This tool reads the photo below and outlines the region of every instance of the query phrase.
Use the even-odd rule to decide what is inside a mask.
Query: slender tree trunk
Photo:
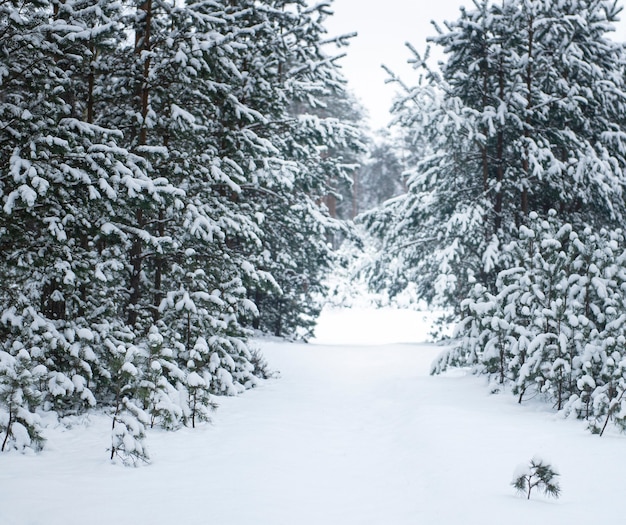
[[[489,188],[488,180],[489,178],[489,165],[487,144],[481,146],[482,173],[483,179],[483,190],[486,196]],[[488,101],[487,95],[489,71],[487,62],[484,66],[482,69],[483,75],[483,100],[482,102],[483,110],[487,107]],[[483,133],[486,138],[488,136],[486,124],[483,128]],[[485,63],[487,61],[487,57],[485,57]]]
[[[155,322],[159,320],[160,316],[160,312],[159,308],[163,298],[162,281],[165,263],[164,256],[161,254],[157,253],[155,257],[154,295],[153,315],[153,319]],[[165,236],[165,223],[166,217],[165,208],[159,208],[158,217],[157,229],[159,237],[162,238]],[[163,139],[163,144],[165,148],[169,147],[170,138],[168,134],[166,134]]]
[[[261,305],[263,298],[263,296],[258,288],[255,289],[255,304],[260,314],[253,318],[252,325],[255,330],[259,329],[261,325],[262,306]]]
[[[522,189],[520,207],[521,205],[521,214],[523,218],[527,217],[529,213],[529,200],[528,189],[530,175],[529,170],[529,162],[528,158],[529,154],[528,141],[531,135],[530,130],[530,111],[532,104],[532,86],[533,72],[534,34],[534,17],[531,13],[528,23],[528,59],[526,69],[526,78],[527,102],[524,131],[525,145],[525,152],[523,160],[523,169],[525,176]]]
[[[351,218],[354,219],[358,213],[358,202],[360,190],[359,183],[359,175],[356,170],[353,175],[353,180],[352,203],[352,214]]]
[[[500,384],[504,384],[505,380],[505,346],[506,342],[501,340],[500,343],[500,349],[499,353],[500,361]]]
[[[195,390],[192,396],[192,428],[196,429],[195,428],[195,421],[197,402],[197,394]]]
[[[191,351],[191,316],[189,310],[187,313],[186,340],[186,343],[187,351]]]
[[[10,435],[13,422],[13,411],[11,406],[9,406],[9,418],[6,429],[6,434],[1,448],[0,451],[4,451]]]
[[[86,123],[93,123],[94,116],[95,94],[94,96],[95,82],[95,72],[93,62],[95,60],[97,51],[93,42],[90,44],[91,58],[89,67],[88,80],[87,106],[86,109]]]
[[[487,125],[483,125],[483,134],[485,138],[485,143],[480,145],[482,170],[482,181],[483,193],[486,199],[488,197],[489,187],[489,160],[487,140],[488,134],[488,130]],[[488,94],[487,96],[489,73],[487,51],[485,51],[484,61],[481,67],[483,78],[482,110],[484,110],[488,104]],[[488,209],[486,210],[483,219],[487,225],[490,220]],[[489,242],[489,232],[487,228],[484,229],[485,241]]]
[[[143,31],[139,29],[136,34],[136,41],[135,50],[138,55],[144,55],[142,84],[140,90],[140,100],[142,121],[139,138],[139,145],[147,145],[147,126],[146,122],[149,109],[149,103],[150,91],[149,78],[151,63],[150,55],[151,47],[152,0],[146,0],[140,5],[139,9],[144,12],[144,18],[142,27]]]
[[[149,102],[150,88],[149,83],[151,39],[152,7],[152,0],[146,0],[138,6],[144,15],[136,32],[135,51],[138,56],[143,57],[142,83],[139,89],[140,110],[142,117],[138,146],[147,145],[147,118],[149,110]],[[131,247],[130,260],[132,271],[130,283],[130,293],[128,317],[128,321],[131,326],[137,323],[138,317],[138,306],[141,296],[141,275],[143,264],[143,242],[136,236]],[[139,207],[135,214],[136,227],[140,229],[144,226],[143,210]]]
[[[502,129],[499,129],[497,134],[496,153],[496,163],[497,161],[496,172],[497,188],[494,207],[495,217],[494,229],[496,234],[500,231],[502,224],[503,203],[504,197],[503,193],[504,191],[503,185],[504,179],[504,133]],[[504,100],[504,67],[501,56],[499,61],[498,82],[498,87],[500,100]]]
[[[143,249],[143,242],[137,237],[132,244],[130,254],[131,270],[129,308],[128,313],[128,322],[131,326],[135,325],[138,319],[138,307],[141,296],[141,276],[143,259],[142,255]],[[137,228],[143,227],[143,209],[136,209],[135,218]]]
[[[115,410],[112,421],[112,426],[111,428],[112,434],[115,427],[120,410],[120,397],[121,393],[119,387],[116,392]],[[113,442],[113,434],[112,437],[112,442],[110,459],[113,460],[115,456],[117,450]]]
[[[156,255],[155,264],[154,289],[153,319],[155,322],[159,320],[160,316],[160,309],[159,311],[160,304],[163,298],[162,282],[164,267],[164,260],[163,256],[159,254],[160,255]],[[158,233],[160,237],[163,237],[165,233],[165,227],[164,223],[165,219],[165,213],[162,207],[159,211]]]
[[[284,301],[280,299],[278,299],[277,318],[275,324],[274,335],[279,338],[282,334],[282,322]]]
[[[613,410],[611,410],[610,401],[609,403],[609,407],[607,411],[607,415],[603,426],[599,435],[601,437],[602,437],[608,425],[608,423],[610,419],[613,414]],[[623,398],[626,393],[625,389],[620,395],[617,401],[617,404],[619,404]]]

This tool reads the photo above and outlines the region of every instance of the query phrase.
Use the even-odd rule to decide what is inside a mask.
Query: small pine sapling
[[[212,401],[208,386],[208,382],[196,372],[193,371],[188,374],[186,384],[188,392],[188,406],[187,421],[194,429],[197,422],[206,422],[210,421],[210,414],[218,406]]]
[[[513,486],[519,493],[524,494],[530,499],[531,491],[536,488],[544,492],[545,495],[558,498],[561,490],[558,482],[556,479],[559,475],[557,471],[547,462],[534,456],[530,461],[530,465],[520,465],[515,471],[512,483]]]
[[[125,466],[137,466],[140,462],[145,463],[150,463],[150,457],[145,444],[145,434],[146,424],[149,419],[147,414],[134,403],[126,397],[121,400],[113,419],[111,437],[112,441],[111,448],[111,461],[118,457]]]
[[[29,447],[36,451],[41,450],[44,443],[40,419],[34,410],[39,406],[42,397],[35,385],[45,376],[45,368],[41,365],[32,366],[30,355],[19,343],[15,343],[14,347],[17,351],[15,356],[0,350],[0,452],[11,449],[22,450]]]
[[[626,431],[626,358],[622,358],[619,352],[615,351],[605,358],[604,371],[607,378],[606,384],[601,387],[596,388],[592,395],[594,418],[589,425],[590,431],[602,437],[610,421],[613,420],[614,424],[622,431]],[[607,341],[619,342],[622,347],[625,342],[623,335],[617,338],[607,337]]]
[[[170,430],[176,429],[182,424],[183,412],[179,402],[180,393],[176,388],[175,384],[184,381],[185,375],[175,362],[172,350],[164,344],[164,339],[157,326],[151,326],[148,336],[148,343],[149,355],[143,371],[143,375],[139,384],[137,395],[150,419],[149,423],[150,429],[157,425]]]
[[[145,430],[150,421],[149,415],[137,405],[134,398],[140,379],[140,372],[132,362],[141,358],[137,347],[121,345],[110,349],[116,352],[111,362],[114,366],[114,377],[116,378],[114,411],[111,430],[111,438],[110,459],[119,458],[124,465],[136,466],[140,462],[149,463],[150,459],[145,443]]]
[[[253,367],[253,373],[254,377],[265,379],[272,377],[272,373],[267,362],[259,349],[253,348],[251,351],[251,358],[250,362]]]

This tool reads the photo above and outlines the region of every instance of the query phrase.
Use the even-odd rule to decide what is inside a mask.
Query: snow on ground
[[[154,464],[133,470],[109,464],[106,453],[109,419],[92,415],[89,425],[48,431],[48,449],[39,455],[0,454],[0,525],[131,525],[148,524],[217,525],[482,525],[624,523],[626,438],[613,434],[600,438],[590,435],[579,422],[561,420],[543,406],[519,407],[511,395],[490,396],[483,380],[460,372],[430,378],[428,369],[440,347],[418,342],[426,329],[422,313],[361,310],[357,312],[328,311],[322,316],[318,340],[309,345],[260,341],[267,359],[280,376],[237,398],[221,399],[213,424],[174,433],[154,432],[148,437]],[[509,483],[516,468],[536,454],[548,460],[561,472],[562,497],[555,501],[536,495],[529,501],[515,494]]]
[[[391,307],[386,307],[375,309],[364,304],[350,308],[327,308],[322,311],[315,333],[315,344],[340,345],[348,344],[363,345],[400,343],[418,343],[428,340],[434,322],[440,314],[439,312],[418,311],[409,309],[399,309]]]

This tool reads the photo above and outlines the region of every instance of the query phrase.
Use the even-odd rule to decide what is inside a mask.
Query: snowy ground
[[[148,437],[154,464],[133,470],[109,464],[106,457],[108,419],[92,416],[89,425],[49,431],[47,450],[40,455],[0,454],[0,525],[137,525],[141,524],[222,525],[480,525],[624,523],[623,497],[626,492],[626,437],[611,434],[601,439],[586,432],[582,423],[560,420],[542,406],[518,407],[511,395],[490,396],[482,380],[459,372],[442,377],[429,377],[429,365],[441,348],[423,342],[428,322],[421,313],[359,310],[324,312],[317,342],[311,345],[260,342],[271,365],[281,376],[238,398],[222,399],[212,425],[172,433],[156,432]],[[514,469],[537,454],[550,460],[561,472],[562,497],[556,501],[537,496],[528,501],[515,494],[510,484]]]

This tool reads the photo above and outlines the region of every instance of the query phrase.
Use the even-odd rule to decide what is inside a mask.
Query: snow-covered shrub
[[[195,429],[196,422],[210,421],[210,413],[218,406],[212,401],[212,397],[209,392],[209,385],[206,379],[194,371],[190,371],[186,379],[186,386],[188,394],[187,407],[185,414],[186,423]]]
[[[599,355],[602,365],[597,375],[585,375],[579,380],[580,398],[572,397],[571,406],[580,406],[579,399],[584,402],[585,408],[584,416],[589,422],[589,429],[602,437],[610,420],[622,431],[626,431],[626,357],[624,349],[626,345],[626,337],[621,333],[616,338],[609,336],[603,341],[603,347]],[[620,319],[619,326],[623,326],[626,319]]]
[[[149,331],[147,344],[149,352],[138,387],[138,397],[141,401],[143,408],[148,415],[150,420],[149,424],[150,428],[157,426],[172,430],[181,427],[183,420],[183,409],[180,403],[180,399],[183,394],[181,385],[185,382],[185,373],[177,364],[174,358],[174,351],[166,345],[157,325],[153,325]]]
[[[14,343],[13,348],[14,352],[10,353],[0,350],[0,452],[11,449],[22,450],[28,447],[38,451],[44,444],[40,418],[34,411],[40,406],[42,396],[37,386],[41,378],[45,376],[46,369],[41,365],[33,365],[30,355],[22,346]]]
[[[145,434],[146,426],[149,421],[149,416],[127,397],[123,397],[119,403],[114,414],[112,423],[110,456],[111,460],[119,459],[123,465],[130,466],[137,466],[141,463],[150,463],[150,457],[145,442],[146,435]]]
[[[117,457],[126,465],[136,465],[140,462],[149,462],[149,456],[145,444],[145,430],[150,421],[150,416],[134,402],[137,397],[141,378],[141,370],[137,365],[141,363],[145,357],[141,349],[131,344],[120,343],[116,346],[111,344],[108,349],[110,353],[111,386],[115,396],[112,424],[110,456],[112,460]]]

